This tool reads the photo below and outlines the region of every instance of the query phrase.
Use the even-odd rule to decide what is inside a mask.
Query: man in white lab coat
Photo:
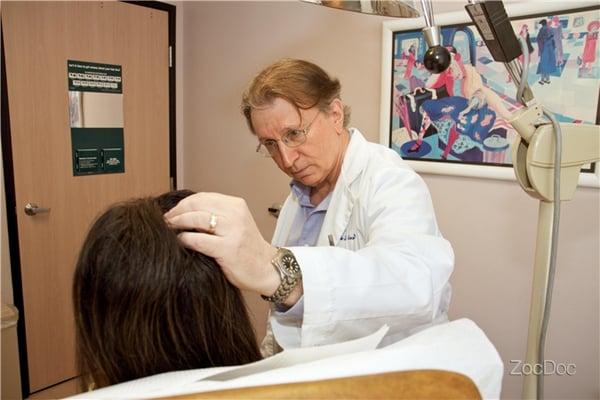
[[[375,331],[386,323],[390,328],[383,344],[394,342],[435,323],[445,321],[450,298],[449,278],[454,264],[453,250],[438,229],[428,189],[422,180],[395,152],[381,145],[367,142],[357,129],[349,128],[349,110],[340,99],[340,83],[314,64],[301,60],[283,59],[269,66],[254,78],[243,96],[242,109],[251,130],[259,140],[259,151],[272,157],[277,166],[292,178],[290,194],[281,211],[272,243],[264,241],[244,200],[214,193],[202,193],[188,197],[165,216],[174,227],[195,230],[181,234],[181,240],[187,246],[215,258],[230,282],[240,288],[255,291],[273,304],[268,332],[262,350],[266,356],[283,348],[328,344],[360,337]]]

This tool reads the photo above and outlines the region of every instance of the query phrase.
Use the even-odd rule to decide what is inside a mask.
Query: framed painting
[[[380,142],[396,151],[419,172],[504,179],[515,179],[512,164],[512,145],[518,135],[508,121],[522,106],[515,100],[517,89],[503,63],[495,62],[465,10],[457,12],[436,15],[436,24],[441,27],[442,45],[450,50],[452,61],[449,68],[440,74],[432,74],[421,64],[427,46],[421,31],[424,25],[423,19],[384,21],[383,31]],[[516,34],[526,40],[530,55],[527,80],[537,100],[554,113],[559,122],[600,125],[600,46],[597,42],[600,28],[600,7],[596,1],[560,2],[532,2],[506,5],[506,9]],[[599,163],[586,165],[580,177],[580,185],[600,187]]]

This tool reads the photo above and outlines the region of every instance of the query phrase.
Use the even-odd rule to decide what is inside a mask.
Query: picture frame
[[[435,15],[435,21],[442,31],[442,44],[453,51],[453,79],[445,81],[438,76],[433,76],[419,63],[427,47],[421,32],[425,21],[421,18],[392,20],[383,22],[382,36],[380,142],[398,152],[417,172],[509,180],[516,180],[512,165],[512,145],[517,134],[507,120],[521,107],[514,99],[517,90],[503,64],[494,61],[465,9],[455,12]],[[529,69],[528,80],[536,99],[553,111],[565,111],[556,115],[560,122],[600,124],[600,43],[596,42],[600,28],[591,22],[600,18],[600,7],[596,1],[571,1],[567,2],[531,2],[506,5],[506,11],[518,35],[528,30],[533,50]],[[562,54],[554,47],[556,67],[548,76],[549,84],[541,81],[547,77],[536,67],[541,63],[548,66],[548,53],[546,48],[541,58],[536,38],[545,19],[556,33],[562,31]],[[579,186],[600,187],[600,164],[595,163],[584,167],[579,178]],[[595,45],[592,61],[583,56],[583,50]],[[586,46],[587,37],[595,40]]]

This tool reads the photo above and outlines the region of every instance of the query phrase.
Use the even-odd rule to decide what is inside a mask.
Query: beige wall
[[[275,222],[265,211],[270,204],[283,201],[288,192],[287,179],[269,160],[259,158],[253,153],[256,142],[249,133],[238,110],[240,95],[247,81],[262,67],[280,57],[298,57],[315,61],[340,79],[343,84],[342,98],[353,108],[352,121],[373,141],[377,141],[379,114],[381,23],[383,18],[336,11],[297,2],[184,2],[177,11],[183,14],[183,46],[179,43],[179,51],[183,56],[183,122],[185,129],[182,138],[184,179],[179,186],[200,190],[224,192],[246,198],[264,235],[270,238]],[[469,317],[481,326],[498,349],[509,371],[510,360],[524,358],[537,213],[537,202],[525,195],[515,182],[433,175],[424,175],[432,193],[440,225],[445,235],[453,244],[456,254],[456,269],[452,279],[454,292],[451,318]],[[599,193],[597,189],[584,188],[579,190],[573,201],[563,206],[557,275],[546,355],[548,359],[577,364],[576,375],[571,377],[547,376],[547,398],[598,398],[599,354]],[[521,377],[506,376],[504,383],[503,398],[516,398],[521,394]],[[255,296],[251,298],[261,333],[265,307]],[[459,9],[464,3],[436,3],[436,12]]]

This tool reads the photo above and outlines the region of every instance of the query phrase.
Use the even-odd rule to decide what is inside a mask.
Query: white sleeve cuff
[[[303,317],[304,309],[304,296],[302,296],[292,307],[286,310],[285,307],[280,306],[276,305],[273,310],[273,314],[276,318],[289,321],[293,320],[297,320],[299,326],[301,326]]]

